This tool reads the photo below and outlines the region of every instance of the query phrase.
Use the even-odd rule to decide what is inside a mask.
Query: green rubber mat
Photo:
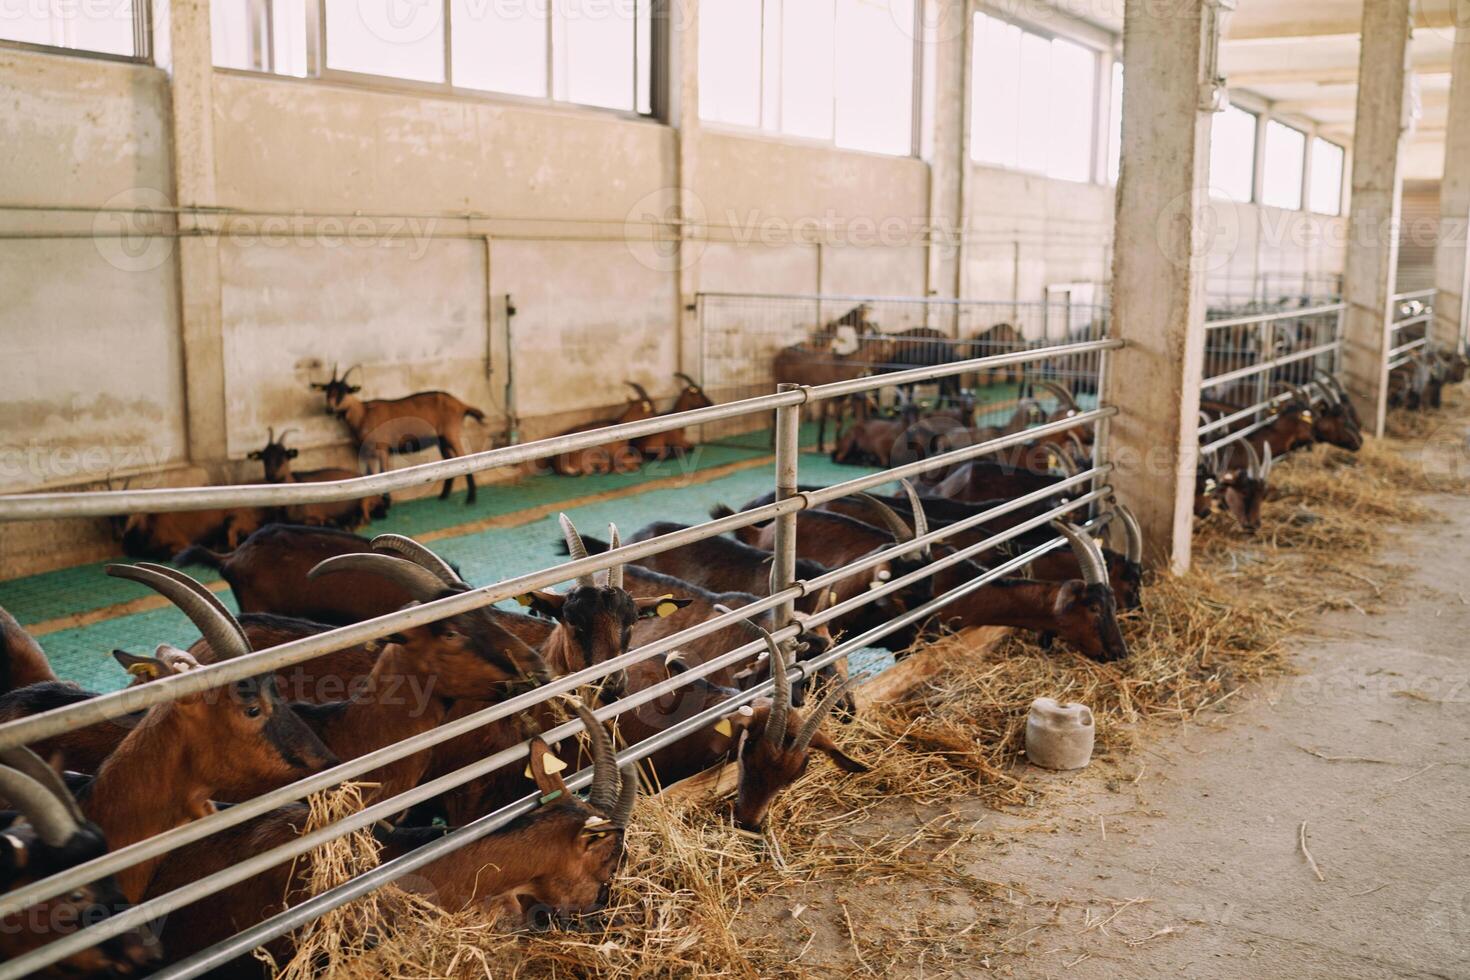
[[[375,523],[365,534],[393,531],[412,535],[451,528],[460,524],[629,487],[680,473],[679,463],[667,463],[628,475],[575,478],[536,476],[513,486],[484,487],[475,508],[464,507],[461,491],[445,502],[430,498],[394,506],[389,519]],[[181,613],[169,608],[113,617],[87,626],[59,630],[39,638],[59,676],[97,691],[121,687],[127,678],[109,655],[114,647],[145,653],[161,642],[186,647],[198,634]],[[687,487],[656,489],[567,509],[583,534],[605,538],[609,521],[630,533],[655,520],[700,523],[717,502],[736,507],[773,489],[774,468],[768,463]],[[556,550],[560,535],[555,513],[528,523],[445,537],[431,543],[436,552],[458,565],[467,581],[486,584],[566,561]],[[0,584],[0,603],[25,624],[101,608],[152,594],[139,585],[105,576],[97,563]],[[858,467],[837,466],[824,457],[808,452],[801,459],[802,481],[829,485],[872,471]],[[713,445],[700,455],[692,472],[762,455]]]

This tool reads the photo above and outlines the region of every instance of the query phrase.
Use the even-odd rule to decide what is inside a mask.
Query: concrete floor
[[[990,961],[1024,977],[1470,977],[1470,655],[1464,640],[1470,633],[1470,498],[1434,500],[1447,522],[1408,528],[1391,557],[1406,569],[1383,615],[1335,614],[1325,617],[1299,655],[1301,675],[1253,693],[1228,717],[1213,716],[1183,730],[1165,730],[1124,765],[1124,774],[1051,777],[1069,790],[1047,808],[1056,833],[1036,833],[1037,813],[994,821],[1000,847],[982,847],[969,869],[989,880],[1015,884],[1006,953]],[[1307,845],[1325,880],[1319,881],[1301,850],[1298,833],[1305,820]]]

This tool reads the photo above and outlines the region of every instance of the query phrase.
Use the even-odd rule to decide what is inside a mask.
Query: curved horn
[[[210,645],[220,662],[250,653],[251,648],[242,628],[223,608],[215,597],[212,602],[199,594],[203,587],[188,577],[171,569],[172,575],[162,573],[154,568],[131,565],[109,564],[104,569],[106,574],[142,584],[165,596],[187,616]],[[193,587],[184,583],[181,578],[193,582]]]
[[[334,362],[332,371],[331,382],[335,382],[339,380],[338,374],[339,366],[339,362]]]
[[[207,603],[215,609],[219,616],[229,623],[240,638],[241,643],[250,648],[249,640],[243,628],[234,616],[222,602],[218,596],[192,577],[170,566],[148,562],[136,562],[135,566],[153,571],[171,578],[194,592]]]
[[[24,773],[8,767],[0,766],[0,792],[16,810],[22,813],[35,829],[41,841],[54,848],[63,848],[79,830],[78,822],[73,818],[69,809],[51,790]]]
[[[900,483],[909,501],[913,514],[914,523],[913,536],[916,539],[925,535],[929,531],[927,516],[924,510],[922,502],[911,482],[906,479],[901,479]],[[927,544],[924,552],[930,551]]]
[[[618,773],[614,751],[610,736],[602,723],[598,721],[590,708],[579,698],[567,695],[573,710],[583,722],[591,743],[593,762],[593,778],[588,794],[588,802],[605,814],[610,812],[618,802]]]
[[[276,438],[274,432],[273,426],[268,426],[268,432],[267,445],[275,444]]]
[[[619,795],[610,816],[610,822],[614,827],[621,828],[626,827],[631,817],[639,790],[639,779],[637,764],[631,764],[620,769],[621,784]]]
[[[1260,458],[1255,449],[1248,439],[1240,440],[1247,457],[1247,476],[1253,479],[1258,479],[1261,465]]]
[[[23,773],[48,790],[61,801],[77,824],[85,823],[85,817],[65,783],[58,773],[32,750],[24,746],[18,746],[0,752],[0,765],[4,765]]]
[[[1125,556],[1128,563],[1136,565],[1141,564],[1143,548],[1143,536],[1139,522],[1133,512],[1125,505],[1115,502],[1115,509],[1120,518],[1125,531]]]
[[[1075,452],[1075,460],[1080,461],[1084,459],[1089,459],[1090,455],[1087,450],[1082,441],[1075,430],[1067,430],[1066,435]]]
[[[677,379],[681,380],[689,386],[695,388],[703,395],[704,391],[701,385],[688,375],[682,372],[675,372],[673,376]]]
[[[1074,459],[1067,452],[1059,452],[1056,457],[1059,465],[1064,471],[1066,477],[1076,476],[1079,471],[1078,466]]]
[[[1264,483],[1268,481],[1273,461],[1272,450],[1269,442],[1264,444],[1263,451],[1263,457],[1259,469],[1259,479]]]
[[[1083,581],[1088,585],[1108,585],[1106,569],[1102,556],[1097,546],[1088,535],[1072,524],[1059,520],[1052,520],[1051,527],[1067,539],[1078,561]]]
[[[568,515],[564,512],[559,514],[559,521],[568,550],[569,556],[574,560],[584,559],[588,557],[588,553],[580,535]],[[595,588],[597,585],[594,574],[589,573],[577,576],[577,582],[579,586]]]
[[[852,676],[830,689],[805,720],[792,745],[793,751],[804,752],[808,749],[823,720],[849,691],[856,686],[859,678]]]
[[[432,571],[410,560],[374,552],[344,554],[327,558],[308,571],[307,578],[312,581],[320,576],[343,572],[361,572],[376,575],[389,580],[403,589],[414,601],[427,602],[443,597],[447,587]]]
[[[624,586],[624,570],[622,564],[617,564],[607,569],[607,587],[621,590]],[[609,523],[609,549],[618,549],[621,544],[616,524]]]
[[[346,372],[344,372],[340,380],[345,383],[352,372],[356,370],[360,371],[362,367],[360,362],[349,367]]]
[[[625,380],[624,384],[634,389],[640,399],[647,402],[651,402],[652,400],[642,385],[636,382]]]
[[[284,446],[287,435],[300,430],[295,427],[291,427],[282,431],[275,439],[280,445]]]
[[[1041,381],[1036,383],[1036,386],[1048,391],[1055,395],[1063,406],[1070,411],[1078,411],[1079,407],[1073,395],[1065,386],[1053,381]]]
[[[375,552],[389,552],[418,564],[433,573],[447,586],[458,587],[467,585],[448,563],[433,551],[410,537],[393,533],[386,533],[375,536],[370,543]]]
[[[897,541],[901,543],[912,539],[914,532],[904,520],[885,503],[870,494],[864,492],[856,495],[872,507],[879,516],[887,528],[894,536]]]
[[[739,625],[757,636],[767,636],[766,631],[750,619],[746,618],[736,621],[735,625]],[[729,614],[733,612],[732,608],[722,603],[715,603],[712,607],[715,611],[721,614]]]
[[[784,740],[791,703],[791,688],[786,661],[781,647],[768,632],[757,626],[766,642],[771,660],[770,665],[770,674],[774,686],[772,698],[772,703],[765,730],[765,738],[775,748],[779,750],[784,749]]]

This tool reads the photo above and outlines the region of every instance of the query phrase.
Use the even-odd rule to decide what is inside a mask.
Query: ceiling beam
[[[1361,18],[1329,15],[1292,21],[1284,17],[1272,19],[1269,15],[1243,18],[1238,12],[1231,17],[1224,40],[1226,44],[1283,42],[1308,38],[1356,38],[1361,32]],[[1452,38],[1455,21],[1453,10],[1454,0],[1437,3],[1433,0],[1421,0],[1414,4],[1413,25],[1415,29],[1428,28],[1450,32],[1448,36]],[[1291,9],[1291,5],[1283,4],[1281,9]]]
[[[1227,71],[1228,81],[1233,84],[1249,87],[1266,85],[1315,84],[1319,86],[1355,86],[1357,82],[1357,68],[1305,68],[1291,68]],[[1417,75],[1425,77],[1451,74],[1451,67],[1447,60],[1413,65],[1412,71]]]

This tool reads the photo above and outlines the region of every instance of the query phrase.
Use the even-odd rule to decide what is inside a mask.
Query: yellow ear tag
[[[531,595],[527,594],[523,594],[515,597],[515,601],[520,605],[524,607],[528,607],[532,605],[533,600]]]
[[[158,674],[156,665],[151,663],[134,663],[126,668],[128,674],[137,677],[157,678]]]
[[[543,758],[544,762],[544,770],[546,774],[551,775],[564,771],[567,767],[567,763],[561,760],[553,754],[548,752]],[[524,773],[527,778],[534,778],[532,773],[530,764],[528,762]]]
[[[834,591],[829,591],[828,598],[828,603],[836,603],[838,600],[838,594]]]
[[[728,719],[721,719],[714,727],[715,732],[726,737],[733,737],[733,732],[732,725]]]
[[[665,601],[659,603],[656,609],[656,614],[661,618],[665,618],[679,610],[679,606],[671,601]]]

